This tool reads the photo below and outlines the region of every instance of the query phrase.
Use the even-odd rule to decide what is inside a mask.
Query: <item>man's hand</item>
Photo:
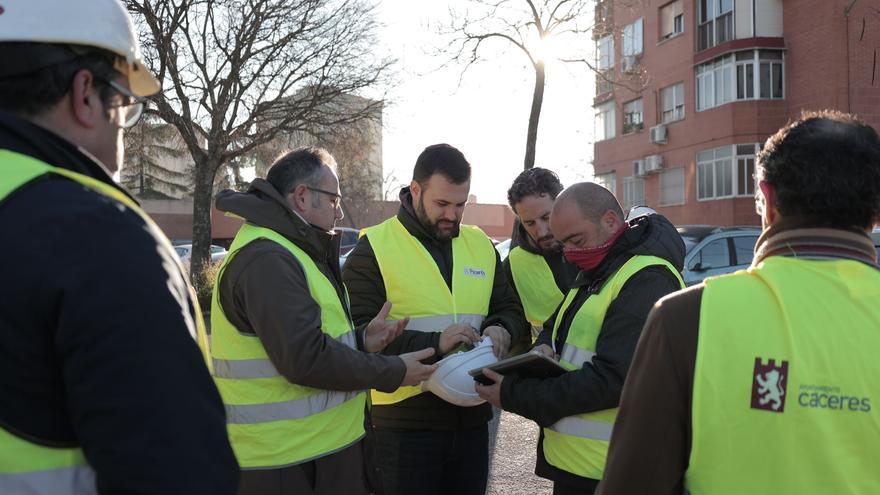
[[[485,328],[482,335],[491,337],[493,344],[493,352],[496,358],[500,359],[508,353],[511,339],[510,335],[506,329],[497,325],[493,325]]]
[[[439,346],[441,354],[446,354],[459,345],[464,344],[472,344],[479,341],[480,337],[474,329],[468,325],[464,324],[452,324],[440,333]]]
[[[483,368],[482,372],[484,376],[494,381],[494,383],[490,385],[483,385],[478,382],[475,382],[475,389],[480,397],[496,407],[501,408],[500,392],[501,384],[504,378],[503,376],[491,370]]]
[[[541,344],[531,349],[529,352],[540,354],[557,361],[559,360],[559,358],[550,346],[546,344]]]
[[[411,385],[416,385],[429,378],[431,374],[435,371],[438,365],[436,363],[432,365],[425,365],[419,361],[426,359],[434,355],[434,349],[430,347],[422,350],[399,355],[406,366],[406,373],[400,386]]]
[[[377,315],[367,326],[364,340],[364,344],[367,351],[373,353],[378,352],[385,348],[389,343],[398,337],[409,322],[409,318],[397,321],[388,321],[387,318],[393,305],[387,300]]]

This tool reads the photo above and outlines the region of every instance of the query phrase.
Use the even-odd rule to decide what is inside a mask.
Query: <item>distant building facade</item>
[[[596,123],[594,170],[596,181],[613,191],[626,209],[642,204],[651,206],[677,224],[758,225],[761,221],[754,211],[755,155],[769,136],[804,110],[836,109],[857,114],[876,128],[880,127],[880,66],[875,62],[880,45],[880,12],[873,3],[848,0],[801,0],[797,2],[777,0],[599,0],[596,10],[597,84],[594,108]]]

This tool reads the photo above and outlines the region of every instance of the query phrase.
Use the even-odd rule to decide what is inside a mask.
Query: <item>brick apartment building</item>
[[[596,180],[614,192],[626,209],[639,204],[648,204],[677,224],[760,225],[760,220],[754,212],[754,156],[768,136],[802,111],[829,108],[855,113],[880,130],[880,0],[600,0],[596,8],[597,84],[594,106],[597,127],[594,160]]]

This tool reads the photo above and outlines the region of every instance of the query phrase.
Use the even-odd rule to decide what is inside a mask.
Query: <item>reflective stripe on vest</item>
[[[812,260],[773,256],[746,271],[707,279],[702,293],[692,400],[692,444],[685,483],[691,494],[783,493],[788,494],[880,494],[880,384],[880,362],[877,358],[880,336],[880,270],[854,260]]]
[[[94,470],[87,464],[80,448],[59,449],[41,446],[17,437],[0,427],[0,493],[55,494],[69,494],[76,495],[97,493]],[[167,255],[167,259],[175,260],[182,279],[186,284],[186,279],[178,257],[162,232],[144,211],[130,198],[114,187],[90,177],[65,169],[55,167],[31,157],[7,150],[0,150],[0,166],[4,170],[0,176],[0,202],[23,186],[48,174],[58,175],[73,181],[97,193],[110,198],[139,215]],[[195,312],[195,322],[187,311],[184,315],[201,346],[207,341],[207,335],[198,302],[192,287],[187,282],[187,287]]]
[[[582,477],[601,480],[612,429],[617,410],[613,408],[564,418],[544,430],[543,450],[547,462],[558,468]],[[675,275],[682,287],[685,287],[679,274],[670,263],[663,259],[651,256],[633,256],[607,280],[599,292],[589,296],[571,320],[568,333],[560,355],[560,364],[570,370],[577,370],[593,360],[597,340],[608,309],[628,280],[639,271],[650,266],[664,266]],[[555,346],[560,324],[581,288],[570,290],[563,302],[554,323],[552,340]]]
[[[541,327],[552,315],[566,295],[558,288],[552,272],[544,257],[527,251],[518,246],[509,252],[510,267],[514,284],[522,303],[526,318],[534,327]]]
[[[431,255],[419,241],[409,233],[397,218],[393,217],[378,225],[366,229],[361,233],[368,237],[383,279],[387,298],[392,304],[389,320],[411,319],[407,329],[428,332],[440,332],[453,323],[466,324],[479,330],[488,311],[494,281],[496,253],[489,239],[477,226],[460,225],[460,235],[451,240],[453,262],[451,291]],[[418,386],[404,386],[390,394],[372,390],[372,404],[377,405],[393,404],[423,392]]]
[[[226,406],[229,437],[240,466],[244,469],[268,469],[302,463],[342,449],[360,440],[364,434],[364,409],[366,405],[366,391],[347,392],[322,390],[293,383],[279,374],[258,337],[240,333],[228,320],[219,302],[219,284],[215,284],[212,300],[212,339],[210,353],[214,368],[213,374]],[[335,287],[305,252],[285,237],[269,229],[246,224],[241,227],[219,269],[217,280],[221,278],[226,267],[243,247],[258,239],[268,239],[287,249],[301,265],[309,287],[309,294],[321,310],[321,332],[355,350],[356,340],[350,319]]]

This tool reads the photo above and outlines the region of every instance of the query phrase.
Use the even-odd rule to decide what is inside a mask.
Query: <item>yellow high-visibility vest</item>
[[[602,478],[617,407],[563,418],[544,430],[543,450],[547,462],[555,467],[582,477],[598,480]],[[595,356],[596,343],[608,309],[628,280],[639,271],[650,266],[664,266],[678,279],[680,286],[685,287],[680,275],[669,262],[658,257],[637,255],[632,257],[607,280],[599,292],[589,296],[571,321],[566,339],[560,353],[560,364],[571,371],[580,369]],[[553,339],[555,343],[561,321],[581,288],[576,288],[569,291],[554,322]]]
[[[431,255],[419,241],[409,233],[395,216],[380,224],[366,229],[362,234],[368,237],[383,279],[387,300],[393,304],[388,319],[397,320],[411,317],[407,329],[428,332],[440,332],[453,323],[465,323],[479,331],[483,321],[488,314],[495,274],[496,252],[490,240],[477,226],[460,225],[460,234],[452,240],[453,268],[451,292]],[[372,404],[383,405],[399,402],[422,392],[418,386],[404,386],[391,393],[372,390]]]
[[[551,269],[543,256],[529,252],[518,246],[510,251],[509,255],[512,278],[524,309],[526,318],[534,327],[541,327],[552,315],[566,295],[558,288]]]
[[[213,375],[226,407],[228,433],[233,450],[242,469],[269,469],[302,463],[340,450],[360,440],[364,435],[364,410],[366,403],[366,391],[330,391],[294,384],[280,374],[270,360],[260,339],[256,335],[242,334],[230,323],[219,302],[219,282],[212,293],[212,337],[209,351],[213,365]],[[268,239],[284,247],[298,260],[306,276],[310,295],[321,308],[321,332],[356,350],[356,339],[351,321],[333,285],[304,251],[282,235],[266,228],[244,224],[237,234],[218,272],[218,282],[228,264],[244,246],[258,239]]]
[[[876,408],[880,399],[880,360],[876,359],[880,343],[880,270],[853,260],[811,260],[773,256],[751,269],[706,280],[702,295],[692,402],[692,447],[685,482],[691,494],[795,493],[800,494],[880,494],[880,412]]]
[[[21,438],[0,427],[0,493],[59,494],[84,495],[97,493],[94,471],[87,463],[81,449],[77,447],[67,448],[47,447]],[[130,198],[114,187],[98,180],[66,169],[55,167],[29,156],[7,150],[0,150],[0,202],[25,185],[51,173],[66,178],[116,201],[139,215],[151,230],[172,259],[178,260],[171,245],[148,215]],[[195,326],[199,342],[205,342],[206,332],[193,287],[187,285],[195,308]],[[178,262],[178,270],[183,270]]]

